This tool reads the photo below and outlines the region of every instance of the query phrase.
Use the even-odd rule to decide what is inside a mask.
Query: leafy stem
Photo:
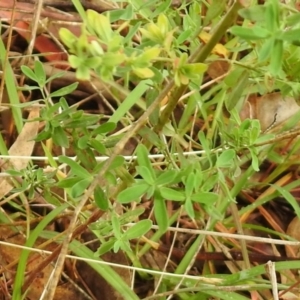
[[[227,13],[221,21],[219,25],[214,32],[211,38],[204,46],[202,45],[199,46],[189,59],[189,62],[194,63],[199,63],[204,62],[211,52],[214,47],[219,41],[226,32],[236,18],[239,9],[243,8],[242,1],[235,1],[235,2]],[[160,117],[159,121],[155,129],[156,132],[161,131],[164,126],[168,121],[170,116],[177,104],[182,95],[184,94],[188,86],[189,85],[181,85],[180,87],[176,87],[171,96],[166,107],[162,113]],[[173,89],[175,84],[173,80],[166,88],[170,86],[171,87],[167,94]]]

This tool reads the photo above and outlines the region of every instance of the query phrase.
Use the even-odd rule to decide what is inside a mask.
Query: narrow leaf
[[[149,187],[149,185],[147,184],[139,184],[128,188],[119,193],[117,197],[117,201],[121,203],[129,203],[135,201],[139,201],[141,196],[144,195]]]
[[[152,221],[147,219],[140,221],[126,231],[124,235],[127,239],[134,239],[139,238],[145,234],[150,230],[152,225]]]
[[[72,173],[77,176],[83,179],[86,178],[93,176],[84,168],[78,164],[78,163],[66,156],[59,156],[59,162],[64,163],[71,167]]]

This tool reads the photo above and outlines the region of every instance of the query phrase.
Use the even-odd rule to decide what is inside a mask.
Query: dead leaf
[[[9,155],[14,156],[31,156],[35,143],[34,139],[38,132],[39,123],[37,120],[32,122],[26,122],[21,132],[14,143],[8,151]],[[4,171],[8,169],[20,170],[25,168],[30,160],[28,159],[22,159],[15,158],[5,161],[1,167]],[[2,198],[15,187],[6,179],[0,178],[0,198]],[[39,117],[39,108],[33,108],[30,112],[29,117],[28,115],[28,120],[32,120]]]
[[[298,217],[296,216],[290,223],[288,226],[287,231],[286,233],[291,237],[295,238],[295,239],[300,241],[300,230],[299,232],[300,225],[300,221]],[[289,285],[293,284],[299,280],[299,274],[297,271],[293,270],[284,270],[284,272],[281,272],[281,279],[283,284],[289,284]],[[285,248],[287,256],[294,257],[300,257],[300,246],[285,246]],[[299,299],[299,295],[297,296],[293,290],[283,294],[280,298],[280,299],[284,299],[293,300]]]
[[[247,118],[256,119],[260,120],[262,132],[273,126],[278,126],[286,121],[295,114],[300,111],[300,107],[292,97],[284,97],[279,93],[271,93],[260,97],[254,96],[250,96],[244,105],[240,113],[241,120],[243,120]]]
[[[207,72],[212,79],[215,79],[220,77],[226,74],[228,71],[230,67],[230,65],[227,61],[221,60],[215,60],[209,64]]]
[[[15,267],[6,268],[6,266],[15,261],[17,262],[21,254],[21,249],[13,246],[14,245],[24,245],[26,242],[25,238],[20,234],[17,234],[7,227],[1,226],[0,229],[0,233],[1,239],[6,240],[4,241],[11,244],[11,246],[5,245],[1,245],[0,249],[1,265],[3,267],[6,269],[6,278],[12,278],[15,273]],[[26,295],[26,299],[30,300],[34,300],[39,299],[44,289],[48,279],[50,275],[53,270],[53,266],[50,264],[44,268],[36,275],[38,275],[30,286]],[[57,287],[54,300],[74,299],[83,300],[88,299],[83,294],[79,293],[77,289],[72,284],[68,282]],[[45,258],[42,254],[32,253],[29,257],[27,262],[26,275],[31,271],[36,270],[39,266],[39,265]],[[53,251],[57,244],[49,244],[45,250]],[[39,238],[35,246],[37,246],[44,241]]]
[[[296,216],[290,223],[288,226],[287,231],[286,233],[290,236],[294,238],[299,241],[300,241],[300,221],[298,217]],[[300,259],[300,246],[285,246],[286,250],[287,256],[294,257],[299,257]]]

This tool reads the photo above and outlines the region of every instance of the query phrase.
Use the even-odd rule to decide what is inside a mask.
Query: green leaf
[[[195,218],[195,214],[194,210],[193,203],[190,198],[187,198],[184,205],[185,210],[190,218],[194,219]]]
[[[170,6],[172,2],[172,0],[163,0],[165,1],[157,2],[157,6],[151,17],[152,18],[153,18],[160,14],[165,13]]]
[[[80,196],[84,193],[86,188],[88,188],[88,187],[92,181],[93,178],[89,177],[90,178],[83,179],[75,184],[71,187],[70,193],[73,198],[76,198]]]
[[[259,164],[258,157],[256,151],[256,149],[251,147],[249,149],[251,156],[252,162],[251,160],[251,165],[253,169],[257,172],[259,171]]]
[[[48,80],[47,78],[46,83],[53,81],[53,80],[58,78],[63,77],[66,72],[61,71],[61,72],[54,73],[52,76],[48,77]]]
[[[148,80],[143,80],[138,83],[136,87],[132,90],[126,98],[121,104],[110,118],[109,121],[115,123],[116,123],[122,119],[128,112],[133,106],[139,103],[142,96],[149,88],[150,81]],[[142,108],[145,109],[145,107]]]
[[[78,140],[77,144],[78,148],[82,150],[82,149],[86,149],[88,145],[89,139],[90,138],[86,135],[83,136],[78,139]]]
[[[120,220],[119,216],[118,216],[115,214],[113,214],[111,219],[112,221],[112,226],[114,235],[117,239],[121,239],[122,235],[120,225]]]
[[[265,21],[265,17],[266,7],[261,5],[256,5],[248,8],[244,8],[238,11],[239,15],[245,19],[247,19],[254,22],[260,22]]]
[[[195,186],[195,182],[196,182],[195,178],[195,174],[193,172],[189,174],[188,175],[185,181],[184,180],[185,186],[185,193],[188,197],[189,196],[193,193]]]
[[[250,138],[250,142],[251,144],[255,143],[261,132],[261,130],[260,121],[254,119],[251,124],[252,126],[250,133],[251,134]]]
[[[15,177],[18,176],[23,176],[23,172],[22,171],[14,170],[6,170],[5,172],[10,175]]]
[[[162,49],[157,47],[152,47],[148,49],[143,50],[145,51],[137,57],[135,58],[133,62],[134,66],[138,67],[149,66],[149,64],[150,62],[158,57]],[[141,66],[140,65],[141,63]]]
[[[28,77],[30,79],[38,83],[38,79],[36,75],[29,67],[23,65],[22,64],[21,69],[24,75]]]
[[[110,16],[105,16],[104,14],[100,14],[95,11],[91,10],[87,10],[87,16],[88,24],[91,28],[98,36],[103,42],[109,42],[113,35],[113,33],[110,22],[109,17]]]
[[[173,183],[173,182],[176,178],[178,174],[178,172],[174,170],[168,170],[159,175],[155,181],[155,183],[157,186],[160,185],[167,185]]]
[[[192,64],[188,64],[181,67],[180,70],[183,74],[187,76],[188,78],[193,79],[199,78],[199,76],[203,74],[207,69],[207,65],[202,63],[194,63]]]
[[[149,127],[145,126],[138,131],[139,135],[141,135],[142,138],[145,139],[150,142],[154,145],[158,147],[158,148],[161,147],[162,143],[162,142],[159,137],[157,133],[153,132]]]
[[[255,143],[257,144],[265,142],[274,138],[275,138],[275,134],[264,134],[266,135],[262,135],[256,139]]]
[[[283,41],[279,40],[275,40],[274,44],[271,57],[270,67],[270,71],[272,75],[278,75],[281,69],[283,58]]]
[[[246,89],[248,85],[249,79],[249,74],[248,70],[245,70],[241,75],[235,86],[233,88],[229,96],[225,102],[226,106],[229,111],[236,107]]]
[[[62,41],[70,50],[74,50],[74,46],[76,43],[78,39],[71,31],[65,28],[61,28],[59,31],[59,35]]]
[[[101,125],[92,131],[92,135],[95,135],[107,133],[113,131],[116,127],[116,123],[114,122],[108,122],[101,124]]]
[[[104,66],[104,67],[113,68],[118,66],[122,64],[126,59],[126,58],[125,54],[119,53],[108,53],[110,52],[103,54],[103,61],[101,67]]]
[[[101,245],[94,254],[95,257],[100,257],[104,254],[108,252],[113,249],[114,245],[116,241],[116,239],[115,238],[111,238],[109,241],[102,243],[101,244]]]
[[[114,253],[117,253],[120,249],[121,247],[121,249],[124,248],[124,242],[121,240],[116,240],[114,244],[113,249]]]
[[[23,113],[19,106],[20,104],[20,96],[18,93],[16,79],[16,75],[8,59],[9,55],[6,49],[4,44],[4,40],[0,38],[0,63],[2,67],[3,75],[2,73],[1,79],[2,83],[5,82],[5,89],[8,95],[9,101],[9,105],[11,106],[11,110],[13,117],[11,120],[17,128],[19,134],[23,129]],[[0,148],[4,151],[0,154],[3,154],[7,152],[6,146],[3,145],[3,140],[4,139],[0,138]],[[3,69],[5,65],[5,72]],[[3,102],[3,98],[0,100]],[[1,27],[1,22],[0,25]]]
[[[294,29],[283,31],[277,36],[275,37],[278,39],[289,42],[299,41],[300,39],[300,28],[296,28],[298,29]],[[299,15],[298,18],[300,17]],[[299,19],[298,20],[299,22]]]
[[[209,289],[211,290],[206,290],[200,293],[201,298],[203,295],[203,294],[208,295],[210,295],[205,299],[214,299],[231,300],[248,300],[249,298],[239,294],[235,292],[232,292],[224,293],[224,291],[220,291],[215,289]],[[202,299],[200,298],[197,298],[197,294],[196,297],[193,299],[190,300]],[[250,278],[254,278],[254,276]]]
[[[211,148],[212,150],[211,144],[209,139],[207,139],[207,138],[202,130],[201,129],[198,133],[198,137],[202,146],[206,156],[209,162],[211,168],[213,165],[213,164],[211,156]]]
[[[163,44],[164,40],[164,37],[160,29],[157,25],[153,23],[148,23],[150,24],[147,24],[146,28],[141,28],[139,29],[142,34],[143,39],[145,38],[150,40],[158,44]]]
[[[191,198],[192,198],[192,200],[198,203],[202,203],[208,205],[212,205],[218,200],[219,196],[218,194],[211,192],[198,192],[200,193],[193,194]]]
[[[121,167],[122,166],[123,166],[125,160],[124,157],[119,155],[118,157],[117,155],[111,163],[108,169],[108,171],[110,171]]]
[[[37,80],[38,83],[40,87],[43,87],[46,83],[46,74],[43,65],[40,61],[36,60],[34,64],[34,70]]]
[[[247,28],[239,26],[233,26],[230,31],[231,31],[231,33],[246,40],[250,40],[248,41],[255,40],[266,39],[271,36],[271,33],[266,29],[262,27],[256,25],[251,28]]]
[[[52,194],[53,193],[46,190],[43,191],[43,196],[44,198],[47,202],[48,203],[56,207],[62,206],[60,205],[62,204],[60,200]]]
[[[298,13],[294,13],[286,17],[285,22],[285,23],[287,27],[287,28],[291,26],[298,25],[299,23],[300,15],[299,11]]]
[[[75,55],[69,55],[68,59],[71,66],[71,67],[76,68],[80,68],[78,67],[82,66],[83,62],[83,59],[80,58]]]
[[[155,75],[153,71],[149,68],[133,68],[132,71],[135,75],[142,79],[146,79],[151,78]]]
[[[148,186],[150,187],[148,188],[146,193],[145,196],[146,199],[150,199],[154,194],[156,191],[156,187],[154,185],[150,185],[152,186]]]
[[[75,184],[81,180],[81,178],[75,177],[71,177],[63,179],[56,184],[57,187],[62,188],[70,188],[75,185]]]
[[[78,85],[78,82],[75,82],[71,84],[53,92],[50,95],[50,97],[59,97],[63,96],[68,95],[74,91],[74,89],[75,91]]]
[[[52,137],[53,141],[56,145],[66,148],[70,147],[69,146],[69,141],[67,135],[63,129],[64,128],[59,127],[55,127],[53,130]]]
[[[103,60],[102,55],[103,57],[104,51],[99,41],[94,40],[90,42],[90,46],[89,49],[90,53],[93,57],[97,57],[97,61],[96,59],[95,63],[94,67],[100,67]]]
[[[137,171],[142,177],[149,185],[154,185],[155,183],[155,178],[153,178],[153,174],[152,173],[147,167],[143,166],[137,166],[136,169]]]
[[[269,30],[270,31],[274,33],[278,30],[279,26],[279,5],[278,0],[269,0],[267,3],[266,7],[265,16],[265,22],[266,26]]]
[[[83,80],[85,81],[90,80],[90,69],[84,66],[79,66],[76,71],[76,76],[79,80]]]
[[[94,69],[94,70],[102,66],[103,64],[103,57],[99,57],[98,55],[95,57],[84,58],[83,61],[84,66],[90,69]]]
[[[185,197],[185,195],[184,193],[170,188],[164,187],[160,187],[159,190],[161,194],[162,197],[167,200],[176,201],[184,201]]]
[[[52,136],[50,131],[43,131],[37,135],[34,140],[38,142],[49,139]]]
[[[166,35],[169,31],[170,25],[170,23],[167,16],[165,15],[167,14],[160,14],[157,19],[157,25],[159,28],[161,32],[165,37]]]
[[[104,145],[99,141],[94,139],[91,139],[89,142],[90,146],[92,147],[101,154],[104,155],[106,154],[106,149]]]
[[[152,166],[150,161],[148,157],[149,153],[149,152],[145,145],[141,144],[140,143],[137,147],[136,152],[137,157],[137,161],[139,165],[139,166],[143,166],[147,168],[152,174],[152,176],[150,177],[154,178],[156,177]]]
[[[273,38],[266,40],[263,44],[260,50],[259,48],[259,53],[258,60],[259,62],[263,62],[269,58],[270,57],[272,53],[272,48],[273,50],[275,40]]]
[[[117,180],[115,174],[111,172],[106,172],[104,176],[108,183],[115,186],[117,185]],[[98,164],[97,168],[99,166]]]
[[[76,162],[70,158],[66,156],[59,156],[59,162],[61,163],[65,163],[67,166],[71,167],[72,174],[73,174],[83,179],[93,177],[86,169],[81,166]]]
[[[139,238],[144,235],[150,230],[152,225],[152,221],[147,219],[140,221],[131,227],[124,233],[124,238],[125,236],[128,240],[135,239]]]
[[[165,232],[167,230],[168,226],[168,215],[165,201],[163,200],[161,196],[156,193],[154,199],[154,212],[155,218],[159,227],[159,229],[163,232]]]
[[[98,186],[97,186],[94,191],[94,199],[96,204],[100,209],[105,211],[106,210],[109,208],[109,202],[103,190]]]
[[[236,155],[235,151],[232,149],[229,149],[225,150],[218,156],[216,165],[217,165],[218,168],[226,168],[232,166],[232,162]]]
[[[220,0],[218,1],[212,1],[208,7],[208,9],[205,15],[205,17],[203,22],[204,24],[202,25],[206,26],[208,25],[210,21],[220,16],[226,8],[227,0]]]
[[[130,20],[134,18],[133,15],[133,8],[131,4],[127,4],[126,8],[124,9],[118,9],[109,11],[110,19],[110,20],[112,23],[120,20]]]
[[[193,31],[191,29],[187,29],[180,33],[177,39],[177,43],[180,45],[184,43],[185,41],[189,39]]]
[[[135,201],[140,201],[140,197],[144,195],[149,188],[149,185],[147,184],[136,184],[126,189],[119,193],[117,197],[117,201],[121,203],[129,203]]]

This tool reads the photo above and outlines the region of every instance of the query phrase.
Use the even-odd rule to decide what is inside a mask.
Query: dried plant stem
[[[293,139],[300,135],[300,129],[298,126],[297,128],[287,131],[277,135],[269,140],[254,144],[253,146],[258,147],[258,146],[262,146],[272,144],[288,139]]]

